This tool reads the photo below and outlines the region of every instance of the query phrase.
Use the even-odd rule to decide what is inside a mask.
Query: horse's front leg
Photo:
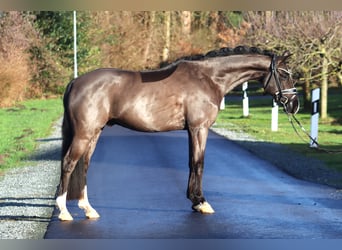
[[[192,208],[196,211],[207,214],[211,214],[215,212],[214,211],[210,204],[206,201],[203,195],[202,188],[202,179],[204,164],[204,156],[206,143],[208,135],[208,128],[200,127],[197,127],[188,129],[189,137],[189,166],[190,170],[188,183],[187,196],[193,203]]]

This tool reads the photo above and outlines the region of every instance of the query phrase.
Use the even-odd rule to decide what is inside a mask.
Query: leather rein
[[[288,116],[289,121],[297,135],[305,142],[304,138],[300,135],[295,126],[293,122],[293,119],[301,129],[306,136],[311,140],[313,144],[316,144],[316,147],[312,147],[310,148],[314,149],[328,153],[337,154],[342,153],[342,150],[332,150],[326,149],[321,147],[317,141],[316,138],[312,138],[310,134],[306,131],[304,127],[300,122],[295,116],[294,114],[287,113],[286,104],[288,101],[288,97],[283,95],[285,94],[289,94],[296,95],[297,91],[295,87],[293,88],[285,89],[281,89],[281,84],[277,70],[276,64],[276,57],[274,54],[272,57],[270,68],[271,73],[269,75],[264,88],[265,89],[267,88],[269,84],[272,77],[273,76],[275,80],[277,89],[278,90],[274,95],[274,100],[282,104]],[[291,72],[287,70],[280,68],[277,69],[281,70],[287,73],[291,76]]]

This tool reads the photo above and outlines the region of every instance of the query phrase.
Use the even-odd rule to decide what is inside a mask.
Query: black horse
[[[88,73],[70,82],[66,89],[64,97],[64,116],[62,129],[63,139],[60,187],[58,191],[57,204],[60,211],[59,220],[73,220],[65,205],[67,199],[79,199],[78,206],[84,210],[87,218],[98,218],[99,214],[89,204],[87,193],[86,177],[91,157],[101,132],[106,125],[118,124],[136,130],[150,132],[177,130],[187,130],[189,137],[189,166],[190,170],[188,183],[187,196],[192,202],[192,208],[202,213],[215,213],[204,197],[202,190],[202,180],[204,156],[209,127],[215,122],[222,98],[232,89],[243,82],[254,79],[263,81],[264,91],[272,96],[276,101],[282,105],[287,113],[296,113],[299,108],[299,102],[291,75],[286,65],[286,60],[290,55],[286,52],[281,56],[277,56],[269,52],[263,51],[253,47],[249,48],[240,46],[234,49],[224,48],[209,52],[205,55],[200,55],[180,58],[166,67],[151,71],[132,71],[110,68],[99,69]]]

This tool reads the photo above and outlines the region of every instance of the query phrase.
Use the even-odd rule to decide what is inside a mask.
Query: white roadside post
[[[249,102],[247,94],[248,82],[244,82],[242,85],[243,95],[243,115],[244,117],[248,117],[249,115]]]
[[[312,90],[312,110],[311,123],[311,127],[310,136],[316,141],[311,140],[310,143],[310,147],[318,147],[317,142],[316,144],[318,137],[318,130],[319,112],[319,105],[320,93],[320,89],[318,88]]]
[[[278,131],[278,110],[279,110],[277,102],[273,101],[275,100],[273,99],[272,111],[271,128],[272,131]]]

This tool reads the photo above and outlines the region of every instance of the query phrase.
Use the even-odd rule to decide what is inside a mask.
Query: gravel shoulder
[[[61,130],[62,118],[54,126],[52,134],[46,138],[38,139],[40,144],[36,152],[27,162],[27,166],[14,169],[6,172],[0,179],[0,239],[43,239],[48,225],[55,207],[55,195],[57,186],[59,182],[60,168]],[[211,128],[215,133],[219,134],[237,143],[249,151],[270,162],[292,176],[309,181],[327,185],[340,189],[342,188],[342,173],[333,170],[328,168],[320,161],[302,156],[281,145],[256,140],[248,135],[215,127]]]
[[[60,166],[61,130],[61,119],[53,126],[53,133],[47,138],[38,139],[40,144],[35,154],[29,158],[25,167],[19,167],[6,172],[3,176],[0,176],[0,239],[41,239],[43,238],[52,215],[55,204],[55,196],[56,190],[59,180]]]
[[[213,126],[211,130],[235,142],[244,148],[261,158],[270,162],[277,167],[288,174],[296,178],[316,183],[330,186],[338,189],[342,189],[342,173],[336,170],[332,169],[325,165],[325,163],[316,159],[306,157],[297,153],[285,146],[278,144],[258,140],[241,132],[234,132]]]

